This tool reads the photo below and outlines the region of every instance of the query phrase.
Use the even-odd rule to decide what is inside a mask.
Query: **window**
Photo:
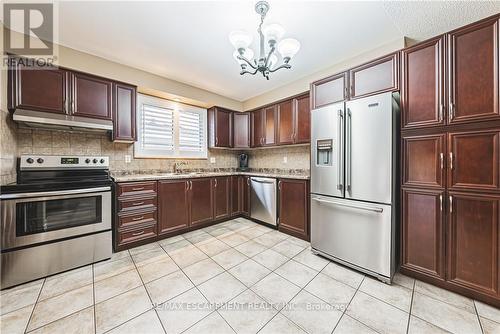
[[[137,121],[138,140],[134,145],[134,156],[138,158],[207,158],[207,110],[200,108],[166,100],[149,96],[138,94]]]

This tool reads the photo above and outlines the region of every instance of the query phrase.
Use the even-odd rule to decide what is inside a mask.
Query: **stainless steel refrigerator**
[[[385,282],[391,282],[396,266],[398,195],[398,162],[399,94],[390,92],[361,99],[333,104],[312,110],[311,147],[311,245],[314,252],[376,277]]]

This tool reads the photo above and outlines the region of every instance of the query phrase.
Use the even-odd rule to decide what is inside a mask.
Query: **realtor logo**
[[[54,25],[53,4],[49,3],[4,3],[3,8],[4,15],[3,20],[5,26],[4,33],[4,50],[8,53],[20,55],[49,56],[53,56],[54,47],[52,42],[54,39]],[[15,32],[24,34],[23,38],[13,39]]]

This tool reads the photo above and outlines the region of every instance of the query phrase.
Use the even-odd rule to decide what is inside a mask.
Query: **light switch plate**
[[[125,163],[131,163],[131,155],[125,155]]]
[[[283,163],[286,164],[287,164],[288,161],[287,156],[284,156],[283,159]]]
[[[214,157],[210,157],[210,163],[214,164],[215,162],[216,164],[216,158]]]

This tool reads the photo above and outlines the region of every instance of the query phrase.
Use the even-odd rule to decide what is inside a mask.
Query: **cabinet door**
[[[450,133],[448,140],[449,151],[448,162],[448,186],[452,189],[460,189],[469,188],[485,190],[498,190],[499,186],[498,178],[499,168],[498,152],[499,148],[499,131],[479,131],[475,132],[470,132]]]
[[[314,109],[330,104],[331,104],[345,100],[348,98],[347,90],[348,72],[343,72],[321,80],[312,83],[311,88],[312,105]]]
[[[406,268],[427,274],[440,279],[445,279],[445,233],[443,221],[444,213],[444,192],[436,190],[403,189],[402,196],[402,213],[403,217],[402,232],[402,266]]]
[[[263,129],[264,125],[263,116],[263,110],[257,110],[252,113],[252,147],[259,147],[263,145],[264,130]]]
[[[241,206],[242,206],[241,194],[242,190],[242,176],[231,176],[230,194],[231,202],[231,215],[234,216],[240,214],[242,210]]]
[[[295,119],[295,132],[294,143],[310,143],[310,105],[309,94],[301,97],[294,99]]]
[[[250,148],[250,113],[233,112],[233,147],[238,148]]]
[[[251,215],[250,214],[250,177],[248,176],[242,176],[241,202],[242,212],[242,213],[247,216]]]
[[[189,210],[188,187],[188,181],[182,180],[174,180],[172,181],[158,181],[158,195],[159,219],[158,224],[159,226],[158,233],[161,234],[169,233],[187,228],[189,225]]]
[[[444,134],[438,134],[438,135],[416,136],[403,137],[403,185],[408,186],[412,186],[435,187],[444,188],[445,184],[445,153],[446,148],[445,141],[446,139]]]
[[[230,205],[230,177],[217,177],[213,179],[214,185],[213,184],[214,192],[214,219],[221,219],[229,217],[231,208]]]
[[[72,74],[72,96],[71,113],[75,116],[79,116],[112,120],[112,105],[111,101],[112,93],[112,82],[108,80],[76,72]]]
[[[294,109],[293,100],[287,100],[278,104],[278,145],[289,144],[294,144],[295,130]]]
[[[388,91],[395,91],[399,89],[399,73],[398,54],[395,53],[390,55],[383,57],[366,64],[357,67],[350,70],[350,98],[352,99],[380,93]]]
[[[212,186],[212,179],[208,178],[190,179],[190,221],[191,225],[194,225],[209,222],[213,220],[214,206]]]
[[[68,72],[57,68],[47,69],[34,69],[20,64],[16,69],[11,70],[10,81],[12,95],[8,95],[10,99],[9,104],[12,109],[17,108],[54,113],[65,114],[67,110],[67,98],[68,94],[67,86]]]
[[[449,123],[493,119],[499,118],[498,101],[498,77],[499,73],[498,62],[498,23],[496,19],[483,22],[454,31],[448,35],[449,51]]]
[[[279,229],[282,231],[307,240],[309,235],[309,212],[308,208],[309,202],[308,198],[309,192],[308,182],[305,180],[301,180],[281,179],[278,184],[279,194]]]
[[[136,139],[136,87],[118,83],[113,83],[113,94],[114,98],[113,109],[114,112],[113,117],[114,121],[113,140],[121,142],[134,142]]]
[[[475,290],[495,295],[498,291],[499,245],[499,214],[498,209],[499,197],[475,194],[467,194],[450,192],[449,196],[450,206],[448,237],[448,280],[452,282]]]
[[[227,148],[232,147],[231,132],[232,134],[232,112],[228,110],[217,107],[213,107],[209,112],[210,124],[211,122],[210,130],[212,130],[210,136],[210,147],[223,147]]]
[[[402,114],[403,128],[419,127],[426,126],[440,125],[444,124],[444,37],[441,36],[406,49],[402,53]]]
[[[263,146],[271,146],[276,145],[277,141],[277,124],[278,126],[277,117],[277,106],[273,105],[263,109],[263,121],[264,125],[263,132]]]

